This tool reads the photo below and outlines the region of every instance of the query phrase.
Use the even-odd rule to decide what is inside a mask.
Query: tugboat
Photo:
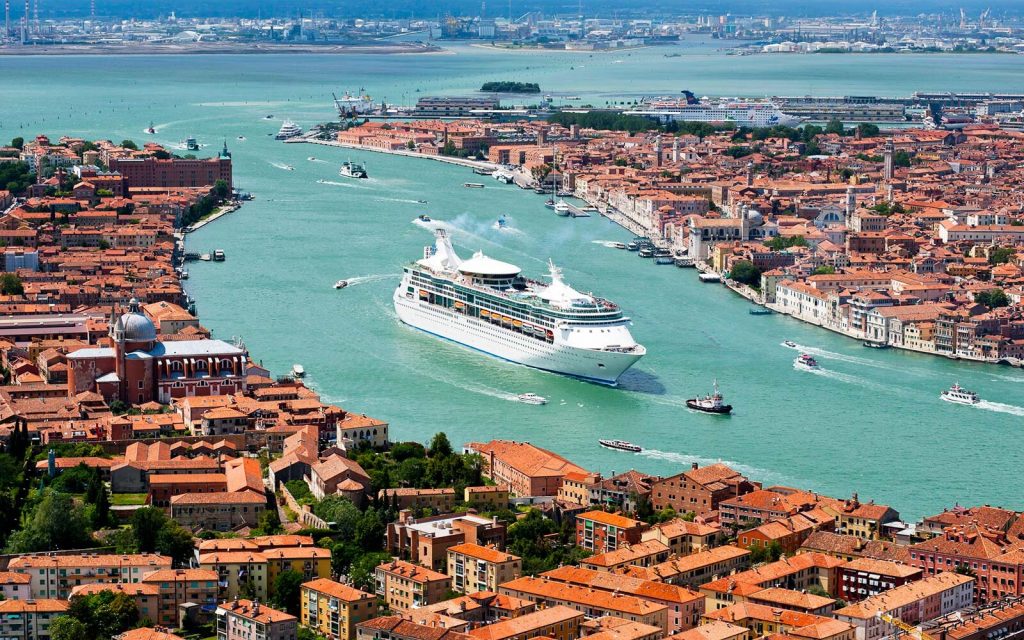
[[[339,176],[360,179],[367,179],[368,175],[363,165],[349,161],[345,161],[341,166],[339,172]]]
[[[342,279],[338,281],[334,284],[334,288],[337,289],[341,289],[346,288],[349,284],[347,280]]]
[[[811,370],[815,370],[819,369],[819,365],[815,359],[811,355],[804,353],[794,360],[794,366],[799,369]]]
[[[980,403],[980,398],[975,392],[964,389],[956,382],[949,390],[943,390],[940,394],[940,398],[948,402],[960,404],[973,405]]]
[[[534,393],[523,393],[518,395],[517,396],[517,400],[523,403],[535,405],[543,405],[547,403],[547,399]]]
[[[714,393],[705,396],[686,400],[686,404],[688,408],[698,411],[716,414],[728,414],[732,411],[732,406],[723,403],[723,397],[719,390],[716,379],[713,384]]]
[[[637,453],[642,452],[642,447],[626,441],[620,440],[612,440],[600,439],[599,444],[607,448],[615,449]]]

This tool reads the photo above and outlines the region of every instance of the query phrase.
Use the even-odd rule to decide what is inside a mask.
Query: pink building
[[[297,640],[297,617],[250,600],[237,599],[221,604],[217,609],[217,640],[250,640],[257,638],[264,640]]]

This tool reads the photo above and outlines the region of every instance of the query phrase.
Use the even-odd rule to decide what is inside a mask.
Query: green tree
[[[825,133],[830,134],[836,134],[841,136],[845,134],[845,129],[842,122],[837,118],[832,118],[827,124],[824,130]]]
[[[4,295],[24,295],[24,290],[23,284],[18,274],[8,272],[0,275],[0,292]]]
[[[422,444],[415,442],[404,442],[397,443],[391,447],[390,452],[391,456],[395,461],[400,462],[410,458],[426,458],[426,451]]]
[[[964,563],[959,563],[954,567],[954,572],[958,574],[973,577],[976,575],[975,571],[968,565]]]
[[[170,557],[175,565],[180,567],[187,566],[193,554],[195,544],[192,534],[172,520],[167,520],[158,532],[155,544],[156,551],[161,554]]]
[[[374,572],[377,566],[388,562],[392,559],[391,555],[385,552],[372,552],[360,555],[352,564],[349,571],[349,578],[351,583],[357,588],[373,593],[375,589],[375,583]]]
[[[862,123],[857,125],[857,130],[862,138],[876,137],[880,134],[880,130],[878,126],[870,123]]]
[[[1009,262],[1016,254],[1016,249],[1012,247],[997,247],[990,252],[988,262],[993,265],[1003,264]]]
[[[24,145],[24,141],[23,137],[14,137],[11,142],[10,146],[19,149],[23,149]]]
[[[76,596],[69,601],[68,615],[82,622],[86,628],[88,637],[95,640],[108,639],[136,626],[139,621],[139,610],[133,597],[125,593],[105,590],[86,596]]]
[[[151,507],[144,507],[134,512],[131,519],[131,525],[139,552],[152,553],[157,550],[157,540],[168,519],[162,509]]]
[[[747,260],[741,260],[734,263],[729,273],[729,277],[737,281],[752,287],[759,287],[761,274],[760,270],[755,267],[753,263]]]
[[[289,569],[280,573],[275,579],[274,584],[274,590],[273,603],[278,608],[284,610],[293,615],[299,616],[300,602],[300,594],[301,586],[305,580],[303,574],[297,571]]]
[[[453,454],[453,450],[447,436],[444,432],[439,432],[432,438],[429,449],[429,455],[432,457],[446,457]]]
[[[975,302],[982,304],[991,309],[1008,306],[1009,304],[1009,298],[1001,288],[993,288],[973,295]]]
[[[215,181],[213,192],[216,197],[221,200],[228,198],[231,194],[228,182],[222,179],[219,179]]]
[[[8,545],[9,552],[16,553],[89,547],[93,543],[89,526],[82,507],[74,502],[70,495],[52,491],[46,491],[22,529],[11,536]]]
[[[351,540],[355,535],[356,527],[362,515],[357,507],[349,499],[335,495],[324,497],[314,508],[314,514],[330,523],[334,523],[334,530],[338,533],[338,537],[343,540]]]
[[[380,550],[383,546],[384,537],[386,533],[386,525],[380,516],[377,510],[371,507],[364,512],[357,523],[355,528],[354,543],[359,547],[366,550]]]
[[[280,517],[276,508],[268,508],[261,513],[256,531],[256,535],[275,535],[283,532],[283,528],[281,524]]]
[[[909,152],[902,150],[897,150],[893,156],[893,163],[895,167],[910,167],[912,163],[912,158]]]
[[[50,636],[51,640],[90,640],[86,626],[76,618],[69,615],[63,615],[54,619],[50,626]]]
[[[808,244],[806,240],[803,236],[798,235],[788,237],[776,236],[764,242],[766,246],[774,251],[780,251],[784,249],[796,246],[807,246]]]
[[[132,140],[126,139],[121,142],[120,146],[123,148],[133,150],[138,150],[136,143]]]
[[[830,265],[823,265],[814,269],[811,273],[811,275],[828,275],[835,274],[835,268]]]
[[[426,465],[423,459],[415,458],[411,458],[403,461],[398,467],[395,472],[394,477],[401,485],[408,487],[421,487],[426,474]]]

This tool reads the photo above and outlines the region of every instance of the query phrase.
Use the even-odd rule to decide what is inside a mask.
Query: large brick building
[[[498,484],[507,485],[514,496],[556,496],[564,478],[569,473],[586,473],[586,471],[559,455],[528,443],[500,440],[493,440],[487,443],[470,443],[465,447],[470,451],[481,455],[484,474]]]
[[[161,159],[155,157],[137,158],[111,158],[109,170],[119,172],[130,190],[134,188],[175,187],[199,187],[212,186],[219,180],[223,180],[232,188],[232,162],[229,154],[223,152],[214,158],[200,159],[185,159],[181,158]]]
[[[731,498],[748,493],[760,488],[760,484],[751,481],[738,472],[721,463],[700,467],[695,462],[690,470],[663,479],[654,483],[651,494],[651,501],[654,508],[658,510],[670,507],[680,513],[693,512],[697,515],[704,515],[718,509],[720,503]]]

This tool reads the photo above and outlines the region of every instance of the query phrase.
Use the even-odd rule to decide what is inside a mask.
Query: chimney
[[[697,462],[693,462],[691,466],[692,471],[693,470],[697,470],[699,467],[699,466]]]

